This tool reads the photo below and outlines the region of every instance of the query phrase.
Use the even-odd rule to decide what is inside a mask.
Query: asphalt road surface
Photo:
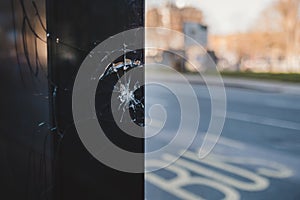
[[[200,110],[200,122],[196,137],[192,144],[178,160],[170,165],[159,170],[146,174],[146,200],[193,199],[207,199],[211,200],[222,199],[234,200],[241,199],[247,200],[252,199],[293,200],[300,199],[300,95],[261,90],[258,83],[258,88],[226,87],[226,97],[227,112],[224,126],[218,142],[211,153],[203,159],[199,159],[198,153],[209,125],[212,105],[208,89],[205,85],[195,83],[191,84],[197,97]],[[157,150],[161,152],[159,157],[146,159],[146,166],[159,167],[167,165],[171,160],[176,158],[185,148],[184,141],[178,142],[172,146],[172,151],[164,152],[161,148],[168,144],[176,136],[182,115],[178,98],[182,98],[188,102],[190,97],[186,94],[187,86],[183,83],[172,81],[167,83],[178,89],[179,93],[175,95],[166,87],[157,86],[147,87],[146,105],[150,107],[154,105],[151,115],[147,116],[151,122],[150,127],[161,127],[164,121],[163,129],[155,135],[146,140],[146,150],[149,152]],[[191,116],[186,116],[191,124],[195,123],[194,119],[195,105],[191,104],[187,109]],[[187,136],[192,134],[188,128],[184,130]],[[218,86],[210,88],[216,91],[223,89]],[[159,108],[164,108],[163,113]]]

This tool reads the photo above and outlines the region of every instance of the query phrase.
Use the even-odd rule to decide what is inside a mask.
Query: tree
[[[260,24],[264,31],[281,33],[282,37],[284,41],[284,57],[288,58],[288,57],[296,55],[300,53],[299,43],[300,33],[300,27],[299,29],[300,21],[300,0],[278,0],[264,11],[259,21]],[[272,43],[277,43],[282,41],[272,41]]]

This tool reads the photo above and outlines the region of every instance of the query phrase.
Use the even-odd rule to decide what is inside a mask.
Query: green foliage
[[[300,74],[292,73],[263,73],[245,72],[231,72],[225,71],[227,72],[221,72],[221,75],[224,76],[240,78],[247,78],[265,80],[273,80],[278,81],[289,82],[300,83]]]

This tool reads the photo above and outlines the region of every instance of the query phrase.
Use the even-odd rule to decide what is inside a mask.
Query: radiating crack
[[[134,80],[131,76],[131,74],[127,72],[135,68],[143,67],[141,60],[133,60],[129,59],[124,56],[124,62],[113,63],[108,66],[100,77],[100,81],[111,75],[115,74],[117,76],[118,80],[113,88],[113,92],[117,98],[119,104],[116,109],[119,112],[121,112],[120,122],[125,122],[129,120],[124,120],[124,114],[129,111],[131,118],[130,120],[136,123],[141,126],[144,126],[143,112],[144,108],[144,102],[143,89],[140,84],[138,80]]]

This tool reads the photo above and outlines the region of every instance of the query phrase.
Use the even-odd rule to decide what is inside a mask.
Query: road
[[[205,85],[193,82],[192,86],[197,96],[198,104],[200,108],[200,123],[195,140],[185,153],[178,160],[167,167],[146,174],[146,200],[171,199],[226,199],[230,200],[245,199],[270,199],[274,200],[279,199],[291,200],[300,199],[300,158],[300,94],[290,94],[279,92],[275,90],[264,90],[244,87],[226,87],[226,97],[227,112],[225,122],[220,139],[210,154],[203,159],[199,159],[198,152],[201,146],[210,121],[211,111],[211,104],[209,92]],[[158,150],[169,143],[176,135],[182,115],[178,98],[184,98],[184,102],[190,100],[186,93],[186,84],[174,81],[168,81],[169,85],[181,91],[175,95],[166,88],[155,85],[147,88],[146,102],[148,107],[159,104],[166,110],[162,113],[159,109],[150,116],[153,127],[162,127],[163,115],[167,116],[163,129],[156,135],[146,140],[146,148],[147,152]],[[163,166],[180,154],[185,149],[183,140],[181,145],[179,141],[173,147],[172,152],[162,152],[159,157],[146,159],[146,166],[158,167]],[[193,118],[195,106],[191,104],[187,111],[191,114],[187,119],[194,123]],[[209,89],[217,91],[223,89],[218,86],[214,86]],[[185,129],[187,137],[191,133],[189,129]]]

